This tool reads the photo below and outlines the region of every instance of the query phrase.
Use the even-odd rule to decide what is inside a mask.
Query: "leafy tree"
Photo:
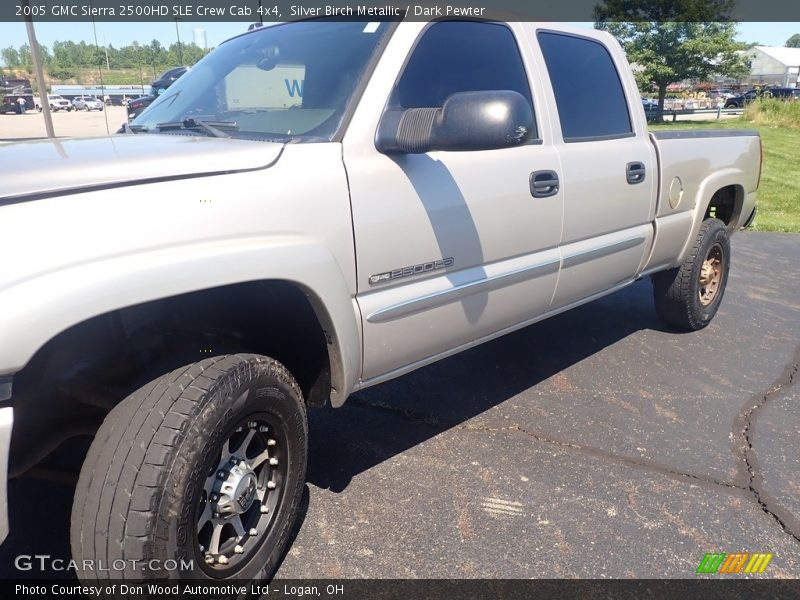
[[[14,47],[8,46],[10,47],[5,48],[0,51],[0,55],[2,58],[6,66],[10,68],[16,68],[21,66],[20,60],[19,53]]]
[[[179,50],[177,43],[165,48],[157,39],[148,44],[134,43],[116,49],[112,44],[102,48],[85,42],[61,41],[54,41],[51,48],[40,44],[41,57],[50,74],[57,79],[72,79],[79,75],[78,69],[106,67],[106,52],[110,69],[139,69],[142,80],[156,77],[165,70],[182,64],[191,66],[205,56],[210,50],[202,49],[192,43],[182,43]],[[0,50],[0,57],[7,67],[13,69],[32,69],[32,59],[29,46],[25,44],[17,48],[10,47]]]
[[[18,51],[20,66],[28,66],[33,64],[30,46],[28,44],[24,44],[19,47]]]
[[[735,0],[649,0],[645,2],[634,0],[607,0],[595,8],[595,27],[607,31],[616,37],[623,47],[630,62],[638,65],[635,75],[641,88],[656,87],[658,94],[658,113],[660,119],[668,85],[685,80],[704,80],[713,75],[742,76],[748,71],[749,65],[742,53],[746,45],[735,41],[736,26],[728,17]]]
[[[76,77],[76,73],[70,69],[58,67],[50,68],[48,72],[51,78],[61,81],[72,79]]]
[[[785,47],[796,48],[800,48],[800,33],[792,35],[785,43]]]

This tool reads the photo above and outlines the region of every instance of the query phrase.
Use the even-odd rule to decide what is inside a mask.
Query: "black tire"
[[[261,580],[273,575],[290,538],[304,490],[308,434],[306,410],[301,391],[290,373],[279,362],[257,355],[238,354],[215,357],[182,367],[143,386],[111,411],[95,436],[81,471],[72,512],[71,547],[81,580],[94,581],[112,578],[147,579]],[[247,458],[254,442],[264,444],[255,451],[272,457],[260,469],[269,473],[264,480],[259,473],[254,480],[240,480],[226,498],[242,503],[246,492],[248,512],[237,515],[239,530],[244,522],[256,525],[239,539],[234,535],[238,555],[231,554],[230,563],[209,565],[200,541],[198,522],[210,518],[210,510],[220,510],[203,488],[210,479],[224,488],[225,482],[216,482],[224,452],[235,447],[233,440],[236,435],[246,435],[247,443],[234,452]],[[85,560],[112,567],[110,571],[82,570]],[[269,433],[252,433],[245,426],[262,422],[270,425],[252,429]],[[218,537],[216,547],[224,554]],[[259,435],[272,437],[259,442]]]
[[[706,327],[714,317],[720,305],[726,287],[730,265],[730,245],[728,233],[724,222],[711,217],[703,222],[694,244],[680,267],[654,274],[652,278],[656,311],[661,319],[667,324],[682,330],[695,331]],[[720,257],[717,283],[712,290],[707,286],[701,285],[701,275],[704,263],[710,254]],[[711,298],[707,295],[713,291]]]

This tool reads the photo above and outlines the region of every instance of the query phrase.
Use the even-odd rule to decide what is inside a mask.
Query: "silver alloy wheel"
[[[247,416],[229,435],[219,451],[218,460],[214,462],[203,487],[197,507],[196,544],[206,567],[220,575],[226,575],[247,562],[258,548],[268,531],[281,500],[287,465],[284,440],[271,418],[265,414]]]

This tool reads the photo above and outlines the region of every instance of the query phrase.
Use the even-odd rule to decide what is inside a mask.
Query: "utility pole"
[[[38,42],[37,41],[30,11],[28,9],[27,14],[24,18],[27,30],[27,34],[38,85],[40,102],[44,119],[46,132],[49,138],[55,138],[55,135],[48,97],[47,96],[47,90]],[[29,6],[29,0],[22,0],[21,4],[24,8]]]
[[[107,40],[104,35],[104,49],[107,67],[107,70],[110,71],[110,65],[108,51],[108,47]]]
[[[176,16],[175,21],[176,33],[178,50],[179,60],[179,65],[183,65],[182,48],[179,33],[178,23],[178,19]]]

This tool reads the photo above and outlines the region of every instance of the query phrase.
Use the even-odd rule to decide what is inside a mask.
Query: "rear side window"
[[[579,142],[633,136],[632,127],[626,99],[618,72],[611,56],[604,45],[591,39],[549,32],[538,32],[538,38],[555,95],[564,142]]]
[[[531,94],[527,76],[516,41],[511,31],[503,25],[479,22],[457,21],[446,21],[433,24],[426,30],[416,46],[392,95],[390,106],[397,109],[441,107],[449,96],[458,92],[505,90],[516,91],[528,100],[532,107]]]

